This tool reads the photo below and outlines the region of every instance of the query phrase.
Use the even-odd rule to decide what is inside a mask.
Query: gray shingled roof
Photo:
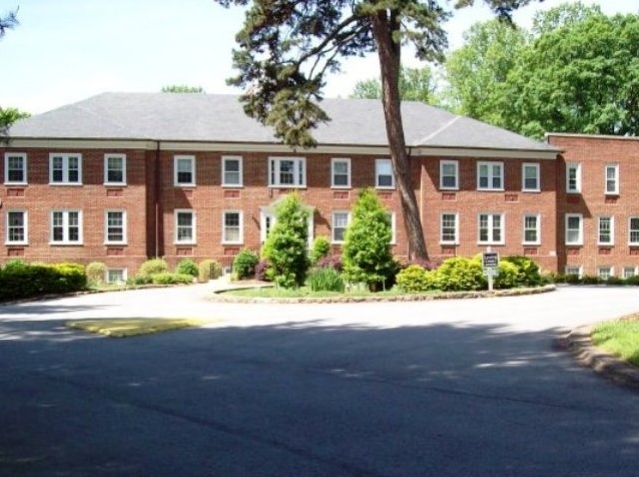
[[[17,122],[10,130],[12,138],[86,139],[138,139],[176,141],[196,141],[234,143],[277,143],[272,131],[245,115],[236,95],[160,93],[105,93]],[[417,102],[403,102],[402,110],[407,145],[417,147],[481,148],[538,151],[553,151],[558,149],[551,146],[490,125]],[[325,99],[321,105],[332,119],[328,124],[323,124],[313,133],[320,145],[387,146],[382,108],[379,100],[342,99]]]

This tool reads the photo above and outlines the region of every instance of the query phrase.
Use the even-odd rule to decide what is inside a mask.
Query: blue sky
[[[238,8],[224,9],[211,0],[0,0],[0,14],[19,8],[18,17],[21,25],[8,32],[0,43],[0,106],[11,106],[35,114],[106,91],[137,92],[157,92],[165,85],[184,84],[203,87],[206,92],[236,94],[241,91],[225,85],[225,79],[234,74],[231,65],[231,50],[234,46],[234,35],[240,29],[244,15]],[[352,60],[343,65],[343,72],[330,78],[325,92],[327,97],[348,96],[357,81],[376,77],[378,73],[376,57]],[[491,13],[480,5],[459,11],[447,25],[451,47],[460,46],[463,33],[476,21],[488,19]],[[638,13],[639,5],[635,0],[603,0],[597,2],[606,13]],[[561,4],[561,0],[547,0],[516,13],[515,21],[528,28],[535,10],[549,8]],[[415,61],[405,56],[408,66],[420,66]]]

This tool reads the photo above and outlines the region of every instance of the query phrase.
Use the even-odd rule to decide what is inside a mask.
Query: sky
[[[0,107],[16,107],[33,115],[104,92],[159,92],[163,86],[178,84],[202,87],[208,93],[241,94],[241,90],[226,85],[226,79],[234,75],[231,58],[235,34],[241,29],[244,13],[238,8],[225,9],[211,0],[0,0],[0,16],[18,8],[19,27],[9,30],[0,42]],[[343,63],[341,73],[330,76],[324,92],[326,97],[348,97],[357,82],[378,77],[379,73],[376,56],[353,60]],[[461,46],[463,34],[475,22],[489,19],[491,14],[481,0],[475,0],[478,5],[458,11],[446,25],[451,49]],[[585,4],[599,4],[605,14],[624,13],[639,13],[639,5],[636,0],[584,0]],[[514,15],[515,22],[528,29],[535,11],[547,9],[561,4],[563,0],[546,0],[521,9]],[[405,65],[419,68],[420,63],[405,55]]]

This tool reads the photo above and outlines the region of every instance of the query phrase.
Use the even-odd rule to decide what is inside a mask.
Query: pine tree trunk
[[[412,182],[410,160],[407,153],[401,111],[401,100],[399,90],[399,79],[401,64],[401,46],[399,42],[394,40],[393,34],[399,32],[399,18],[392,10],[380,12],[371,17],[373,32],[376,42],[381,72],[382,100],[386,127],[394,175],[401,202],[402,210],[409,246],[409,257],[427,259],[428,255],[417,201]]]

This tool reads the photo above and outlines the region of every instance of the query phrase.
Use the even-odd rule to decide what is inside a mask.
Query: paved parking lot
[[[521,297],[403,303],[312,305],[238,305],[207,301],[212,285],[89,295],[0,306],[0,423],[0,476],[37,476],[299,476],[634,476],[639,465],[639,394],[616,385],[575,364],[570,355],[552,348],[553,339],[565,328],[639,311],[639,291],[632,288],[562,288],[553,293]],[[62,326],[67,318],[162,316],[211,317],[222,319],[208,327],[119,340],[68,331]]]

